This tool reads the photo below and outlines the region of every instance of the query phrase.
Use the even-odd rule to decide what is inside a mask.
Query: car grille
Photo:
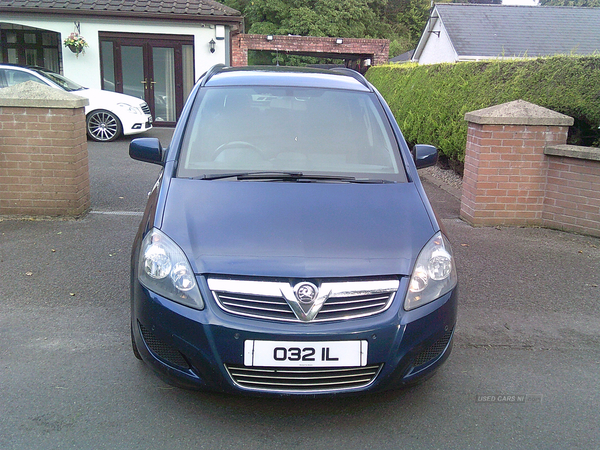
[[[290,304],[290,297],[294,296],[293,287],[290,283],[282,282],[231,280],[208,278],[208,284],[220,308],[232,314],[263,319],[282,321],[298,322],[307,321],[318,322],[350,319],[369,316],[383,312],[389,307],[398,288],[400,282],[396,279],[339,282],[322,282],[319,291],[331,292],[314,318],[306,319],[299,317]]]
[[[335,391],[366,387],[373,382],[383,365],[375,365],[352,368],[277,368],[251,367],[226,365],[226,369],[234,382],[240,387],[255,390],[265,390],[277,392],[314,392]]]
[[[236,293],[214,292],[220,307],[229,312],[239,315],[288,321],[298,321],[293,312],[283,297],[279,298],[269,297],[265,297]]]
[[[151,112],[149,107],[147,103],[143,102],[140,106],[145,115],[151,115]]]

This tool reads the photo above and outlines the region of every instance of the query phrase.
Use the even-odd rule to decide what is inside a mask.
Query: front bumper
[[[149,291],[135,281],[132,287],[132,318],[133,336],[142,358],[164,381],[187,388],[211,390],[234,393],[288,395],[325,395],[385,390],[413,383],[435,371],[447,358],[451,349],[453,332],[456,321],[457,293],[455,289],[432,303],[408,312],[401,307],[406,285],[404,278],[391,307],[382,313],[369,317],[344,321],[321,323],[285,323],[234,316],[219,309],[212,296],[203,295],[207,307],[200,311],[180,305]],[[346,368],[302,368],[244,367],[244,343],[251,340],[308,342],[333,341],[365,341],[369,344],[366,366]],[[202,282],[201,291],[206,294],[208,287]]]
[[[121,121],[123,128],[123,134],[126,135],[138,134],[148,130],[152,128],[153,120],[151,115],[145,114],[147,115],[132,114],[126,113],[128,114],[122,114],[118,117]]]

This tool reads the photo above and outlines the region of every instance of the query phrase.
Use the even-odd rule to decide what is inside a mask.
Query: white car
[[[42,68],[28,68],[0,63],[0,87],[9,87],[22,82],[33,81],[55,88],[64,90],[88,99],[90,104],[85,107],[87,135],[94,141],[110,142],[122,135],[129,135],[141,133],[152,128],[152,117],[147,103],[138,98],[120,93],[84,87],[61,75]]]

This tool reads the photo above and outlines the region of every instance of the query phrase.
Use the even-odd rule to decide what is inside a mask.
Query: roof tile
[[[600,8],[520,6],[461,4],[437,4],[436,8],[459,56],[521,57],[526,56],[532,57],[557,54],[591,54],[600,50]]]
[[[143,13],[155,13],[169,15],[214,16],[241,16],[241,12],[212,0],[95,0],[3,0],[0,6],[0,11],[7,8],[48,9],[55,9],[96,12],[105,11],[118,11],[126,13],[136,12]]]

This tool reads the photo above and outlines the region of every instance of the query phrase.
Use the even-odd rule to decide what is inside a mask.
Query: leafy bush
[[[369,69],[367,77],[381,93],[389,104],[409,144],[422,143],[436,145],[442,154],[452,160],[463,161],[466,142],[467,124],[464,118],[465,113],[515,100],[521,99],[573,117],[576,123],[570,130],[569,143],[576,145],[596,146],[600,145],[600,56],[558,56],[554,57],[522,60],[498,60],[482,62],[464,62],[452,64],[422,65],[411,64],[376,66]]]

